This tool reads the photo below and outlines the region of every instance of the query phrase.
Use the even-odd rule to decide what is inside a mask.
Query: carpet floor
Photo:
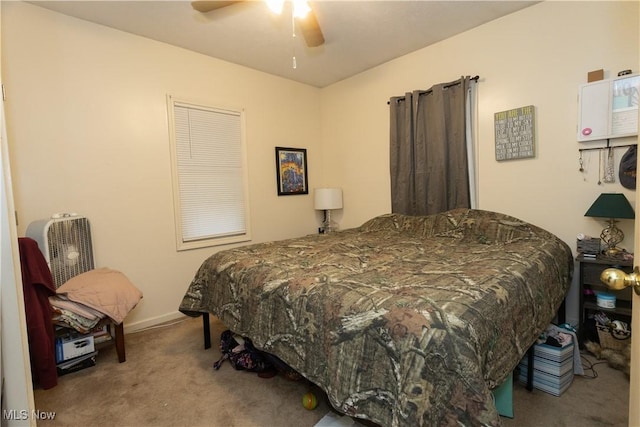
[[[57,386],[50,390],[34,390],[36,411],[56,413],[53,420],[40,420],[37,425],[47,427],[70,426],[112,427],[117,426],[168,426],[283,427],[314,426],[331,411],[321,391],[304,380],[294,381],[281,376],[264,379],[253,373],[235,371],[227,362],[216,372],[211,365],[219,358],[218,339],[225,326],[212,316],[212,349],[203,350],[201,319],[186,318],[181,321],[126,335],[126,363],[118,364],[114,346],[109,346],[99,351],[95,366],[60,377]],[[585,368],[595,364],[583,377],[575,377],[571,386],[560,398],[535,389],[529,393],[521,384],[514,383],[514,419],[502,417],[504,427],[546,426],[551,427],[627,426],[629,381],[624,373],[610,368],[586,353],[583,357]],[[302,396],[310,390],[319,397],[318,407],[312,411],[302,407]]]

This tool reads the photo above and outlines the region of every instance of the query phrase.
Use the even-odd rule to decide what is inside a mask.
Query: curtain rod
[[[444,88],[447,88],[458,85],[461,83],[461,79],[459,79],[455,81],[444,85]],[[420,91],[420,94],[427,94],[432,92],[432,88],[424,91]],[[472,80],[476,82],[476,84],[479,79],[479,75],[474,76],[469,79]],[[404,97],[398,97],[398,101],[404,100],[406,98]],[[388,100],[387,105],[391,104]]]

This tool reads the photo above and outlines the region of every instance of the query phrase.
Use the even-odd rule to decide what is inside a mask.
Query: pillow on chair
[[[57,289],[57,294],[62,294],[70,300],[83,304],[100,312],[111,318],[117,324],[122,323],[126,316],[138,303],[143,296],[140,290],[138,290],[122,272],[107,268],[99,268],[81,274],[70,279]]]

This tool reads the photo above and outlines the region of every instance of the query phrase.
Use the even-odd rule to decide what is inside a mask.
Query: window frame
[[[243,108],[216,105],[212,103],[195,101],[167,94],[167,104],[170,144],[172,179],[174,214],[176,246],[176,251],[182,251],[238,243],[246,242],[251,240],[251,228],[249,196],[247,152],[245,121],[245,112]],[[180,190],[180,171],[178,161],[178,145],[176,133],[176,116],[175,112],[176,106],[229,114],[237,114],[240,119],[240,149],[242,184],[242,197],[244,208],[244,232],[233,234],[221,234],[194,239],[185,240],[184,236],[182,206],[182,198]]]

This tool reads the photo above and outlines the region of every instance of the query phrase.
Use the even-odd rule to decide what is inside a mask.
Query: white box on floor
[[[92,335],[70,334],[67,335],[56,337],[56,343],[55,347],[56,353],[56,363],[58,363],[84,355],[95,351],[94,340]]]
[[[574,376],[574,344],[573,342],[563,347],[555,347],[545,344],[536,344],[534,347],[533,370],[533,387],[546,392],[555,396],[560,396],[572,383]],[[527,382],[528,364],[528,356],[524,356],[519,365],[520,371],[519,380],[522,384]]]

